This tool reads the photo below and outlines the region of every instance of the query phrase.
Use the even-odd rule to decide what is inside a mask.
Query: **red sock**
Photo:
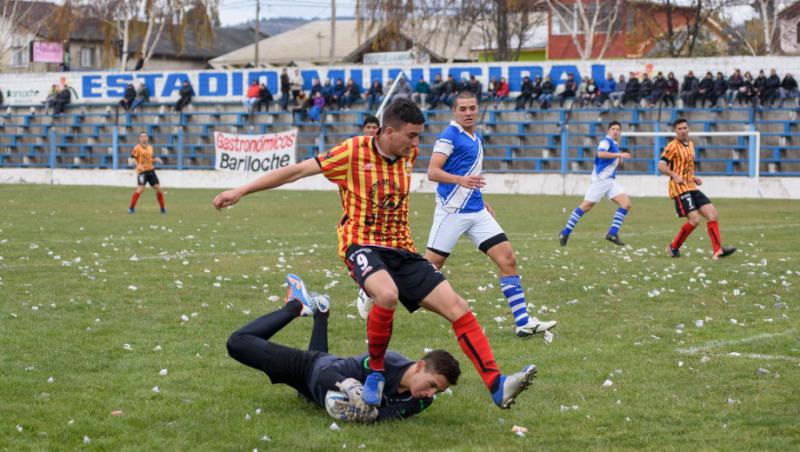
[[[159,191],[159,192],[156,193],[157,198],[161,209],[164,209],[164,198],[163,193]]]
[[[391,338],[394,310],[390,310],[374,304],[368,316],[367,323],[368,353],[369,351],[369,369],[376,371],[384,371],[384,356]]]
[[[130,204],[130,209],[135,208],[137,202],[140,195],[140,192],[134,192],[133,196],[132,196]]]
[[[471,360],[487,388],[491,391],[493,382],[500,376],[500,372],[496,365],[490,345],[480,325],[471,310],[470,311],[453,323],[452,326],[462,350]]]
[[[682,227],[679,233],[675,238],[671,244],[671,248],[676,249],[680,248],[685,241],[695,228],[696,226],[687,221]]]
[[[719,225],[717,220],[707,222],[707,228],[708,232],[713,248],[714,253],[717,253],[721,248],[721,238],[719,230]]]

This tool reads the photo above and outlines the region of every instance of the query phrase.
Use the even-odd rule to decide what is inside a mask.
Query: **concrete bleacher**
[[[326,111],[320,124],[296,118],[289,112],[273,111],[247,114],[239,102],[219,103],[196,102],[180,114],[173,112],[170,104],[145,104],[131,114],[112,104],[71,105],[63,115],[48,115],[43,106],[9,106],[0,111],[0,167],[114,168],[114,144],[118,149],[117,164],[120,169],[128,166],[127,158],[141,131],[147,131],[166,169],[212,169],[214,164],[214,131],[244,134],[279,132],[294,127],[299,129],[297,159],[301,160],[312,156],[359,132],[364,111]],[[716,108],[712,109],[586,108],[515,111],[510,101],[495,109],[486,104],[480,129],[484,139],[484,170],[490,172],[591,172],[597,140],[604,135],[608,121],[617,120],[623,124],[622,147],[635,155],[621,171],[625,173],[654,174],[657,161],[657,144],[652,137],[626,137],[625,132],[671,131],[669,124],[680,116],[688,119],[693,131],[718,132],[757,130],[761,132],[761,175],[800,175],[800,134],[797,109]],[[699,173],[716,175],[748,175],[748,138],[743,136],[694,137]],[[452,119],[449,110],[426,111],[426,127],[421,139],[421,154],[415,167],[418,171],[426,168],[436,136]]]

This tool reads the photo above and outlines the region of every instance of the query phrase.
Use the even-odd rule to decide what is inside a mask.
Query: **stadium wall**
[[[554,174],[486,173],[487,187],[484,192],[490,194],[524,194],[584,196],[590,181],[590,175]],[[22,169],[0,169],[0,184],[34,184],[135,187],[135,172],[130,170]],[[710,176],[704,178],[702,189],[712,198],[747,198],[800,199],[800,177],[779,177],[759,178]],[[162,170],[157,172],[164,189],[177,188],[197,188],[220,189],[235,187],[251,180],[253,176],[220,171],[189,171]],[[637,197],[659,197],[666,196],[667,177],[623,175],[617,178],[630,195]],[[319,175],[296,182],[282,189],[301,190],[322,190],[335,191],[337,187]],[[434,192],[435,184],[428,181],[424,173],[413,173],[412,191],[427,193]]]
[[[778,69],[781,75],[788,73],[800,74],[800,57],[779,56],[775,57],[731,57],[707,58],[591,60],[564,60],[537,62],[449,64],[400,66],[317,66],[301,68],[306,91],[310,89],[313,78],[326,79],[351,78],[365,88],[374,80],[386,81],[402,73],[413,80],[423,77],[430,81],[436,74],[453,75],[457,80],[474,74],[486,86],[491,78],[507,77],[511,92],[518,92],[524,76],[539,76],[550,75],[555,82],[566,79],[566,73],[574,73],[579,82],[584,75],[603,80],[607,72],[615,74],[673,72],[680,78],[691,69],[700,77],[705,71],[720,72],[729,75],[736,68],[756,74],[760,70]],[[142,72],[71,72],[40,74],[0,74],[0,85],[7,104],[20,105],[41,104],[54,84],[74,87],[73,103],[111,103],[121,98],[128,83],[143,83],[148,86],[152,101],[163,102],[177,99],[183,80],[192,82],[196,96],[195,100],[208,102],[239,100],[244,96],[248,85],[254,80],[262,80],[275,95],[278,91],[280,68],[256,68],[239,70],[209,70],[201,71],[177,70]]]

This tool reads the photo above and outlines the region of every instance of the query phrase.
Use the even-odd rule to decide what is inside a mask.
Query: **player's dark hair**
[[[369,124],[376,124],[380,128],[380,124],[379,120],[376,116],[372,115],[365,115],[365,116],[362,123],[362,128],[367,126]]]
[[[382,120],[384,126],[392,127],[394,129],[401,129],[406,123],[417,124],[424,124],[425,118],[422,112],[415,102],[409,99],[401,98],[391,102],[384,112]]]
[[[615,125],[620,127],[621,128],[622,126],[620,122],[616,120],[614,120],[610,122],[609,121],[608,128],[609,129]]]
[[[450,385],[456,385],[461,372],[458,361],[448,352],[442,349],[438,349],[429,352],[421,359],[426,362],[426,370],[431,373],[439,374],[445,377]]]
[[[456,106],[458,99],[476,99],[477,102],[477,97],[475,93],[474,92],[465,90],[458,93],[453,102],[453,109]]]
[[[678,118],[672,123],[673,128],[677,128],[677,126],[683,123],[689,124],[688,123],[688,121],[684,118]]]

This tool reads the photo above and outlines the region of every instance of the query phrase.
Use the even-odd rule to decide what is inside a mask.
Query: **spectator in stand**
[[[740,69],[735,69],[734,73],[731,76],[728,81],[728,88],[725,95],[726,105],[731,106],[732,105],[739,88],[743,82],[743,78]]]
[[[765,96],[767,85],[767,79],[765,75],[763,70],[760,70],[758,77],[754,80],[753,85],[753,98],[758,100],[762,106],[765,100]]]
[[[263,105],[264,111],[268,112],[272,103],[274,99],[272,94],[268,88],[267,88],[266,84],[262,82],[259,86],[258,102],[256,104],[256,110],[260,112]]]
[[[335,103],[340,110],[344,107],[344,96],[346,91],[346,87],[342,79],[337,79],[334,85],[331,106]]]
[[[65,83],[59,92],[54,103],[54,109],[53,113],[57,115],[62,114],[65,110],[66,106],[70,104],[71,100],[71,94],[70,87]]]
[[[245,109],[248,113],[252,112],[256,103],[258,102],[259,98],[259,85],[257,80],[253,80],[246,93],[246,96],[243,102]]]
[[[297,99],[298,105],[292,108],[293,121],[297,123],[301,122],[305,120],[308,114],[308,109],[313,106],[312,99],[307,98],[305,92],[301,90],[298,95]]]
[[[799,100],[796,102],[796,106],[800,106],[800,92],[798,89],[798,83],[793,77],[791,73],[787,73],[781,83],[780,92],[780,103],[779,107],[783,109],[785,99],[790,98],[795,98]],[[0,104],[2,104],[1,98],[0,100]]]
[[[624,75],[620,75],[618,80],[616,84],[616,88],[609,93],[609,98],[613,106],[621,106],[622,97],[623,98],[627,88],[627,82]]]
[[[681,88],[680,94],[684,107],[695,108],[698,96],[698,88],[699,82],[692,72],[690,70],[684,78]]]
[[[406,81],[405,77],[400,77],[395,88],[394,94],[392,97],[392,101],[398,99],[407,99],[411,100],[413,93],[411,86]]]
[[[133,83],[128,83],[122,99],[118,102],[126,111],[130,111],[132,105],[136,97],[136,90]]]
[[[146,102],[149,102],[149,91],[144,82],[140,82],[138,89],[136,91],[135,98],[132,103],[130,107],[130,111],[134,111],[137,107]]]
[[[187,106],[191,103],[194,92],[192,86],[188,80],[184,80],[181,88],[179,92],[179,99],[176,103],[174,109],[176,112],[180,112]]]
[[[325,105],[325,100],[320,91],[315,91],[313,95],[311,108],[309,110],[308,115],[312,122],[321,122],[321,115]]]
[[[651,105],[654,106],[658,105],[664,98],[667,88],[667,79],[664,77],[663,72],[658,72],[658,73],[653,83],[653,89],[650,98],[648,99]]]
[[[482,102],[482,85],[480,81],[473,75],[471,75],[469,81],[466,86],[466,90],[473,93],[476,97],[478,103]]]
[[[771,69],[771,73],[769,79],[768,77],[764,96],[764,100],[762,103],[766,106],[768,101],[770,107],[774,106],[775,102],[780,96],[781,80],[777,74],[775,69]]]
[[[750,72],[748,70],[745,74],[741,83],[738,88],[736,96],[736,100],[739,105],[746,104],[750,103],[755,93],[753,85],[754,81]]]
[[[49,93],[44,102],[46,110],[49,112],[53,107],[59,91],[58,85],[53,84]]]
[[[346,86],[344,98],[344,104],[346,109],[349,110],[353,104],[359,102],[361,99],[361,88],[358,83],[357,85],[351,77],[347,82]]]
[[[536,76],[533,85],[533,92],[531,102],[529,108],[533,108],[534,101],[539,101],[542,93],[542,85],[543,81],[541,76]]]
[[[617,85],[612,73],[609,72],[606,78],[600,83],[598,87],[599,91],[598,104],[603,105],[609,98],[611,93],[616,90]]]
[[[640,96],[640,89],[641,85],[635,73],[631,72],[626,86],[625,91],[622,97],[620,106],[624,107],[628,102],[633,102],[637,107],[640,101],[639,94]]]
[[[698,86],[698,93],[697,97],[700,101],[700,107],[705,109],[705,104],[706,100],[710,101],[712,99],[714,82],[712,72],[708,71],[700,82]]]
[[[448,75],[447,81],[445,81],[443,97],[442,98],[442,102],[446,104],[450,109],[452,106],[455,98],[458,93],[458,88],[457,84],[452,75]]]
[[[717,108],[717,102],[720,98],[724,98],[728,90],[728,83],[725,79],[724,75],[720,72],[717,72],[714,82],[712,90],[712,94],[710,97],[711,103],[710,108]]]
[[[534,86],[532,82],[528,76],[524,76],[522,84],[520,90],[520,95],[516,99],[516,103],[515,110],[521,110],[525,109],[528,104],[533,104],[533,96]]]
[[[414,90],[413,98],[415,102],[419,105],[422,110],[426,110],[426,103],[431,91],[429,84],[425,81],[424,77],[420,77],[420,78],[416,84]]]
[[[321,92],[322,90],[322,86],[319,79],[317,78],[313,78],[312,81],[312,86],[310,90],[309,94],[313,100],[314,94],[316,92]]]
[[[669,72],[667,77],[666,84],[665,92],[663,97],[665,106],[667,107],[670,102],[673,108],[676,106],[676,99],[678,95],[679,91],[679,83],[675,76],[673,72]]]
[[[3,92],[2,94],[2,89],[0,89],[0,109],[3,105],[4,101]]]
[[[586,82],[581,85],[580,93],[581,105],[582,108],[586,105],[595,106],[598,99],[598,88],[594,80],[591,77],[587,77]]]
[[[442,78],[441,73],[436,73],[433,83],[430,88],[430,100],[431,104],[430,108],[435,109],[439,102],[442,102],[444,96],[445,86],[445,82]]]
[[[299,68],[294,68],[290,78],[291,89],[292,99],[295,105],[302,105],[304,101],[298,99],[299,95],[303,90],[304,81]]]
[[[286,68],[283,68],[280,78],[280,82],[281,102],[280,100],[281,109],[288,112],[288,107],[290,96],[291,86],[291,82]]]
[[[568,73],[567,79],[564,83],[564,87],[562,92],[558,96],[559,103],[561,108],[563,108],[566,101],[569,100],[574,100],[577,94],[578,88],[578,84],[575,79],[573,73]]]
[[[492,77],[488,85],[487,94],[487,99],[490,101],[495,101],[496,99],[496,93],[499,86],[499,82],[498,82],[496,77]]]
[[[647,73],[643,73],[642,80],[639,86],[639,102],[644,101],[645,107],[650,107],[649,101],[654,89],[654,84],[652,80]]]
[[[365,98],[367,103],[367,111],[374,111],[376,106],[379,105],[383,98],[383,87],[381,81],[375,78],[372,82],[369,88],[365,94]]]
[[[327,79],[324,84],[321,90],[322,95],[325,99],[326,105],[332,106],[334,103],[334,98],[335,94],[333,86],[330,79]]]
[[[509,86],[505,78],[506,77],[501,77],[497,90],[495,93],[495,100],[494,109],[498,108],[499,104],[504,101],[508,99],[510,92]]]
[[[549,75],[546,75],[544,81],[541,86],[541,93],[539,97],[541,109],[547,109],[551,106],[555,89],[555,87]]]

